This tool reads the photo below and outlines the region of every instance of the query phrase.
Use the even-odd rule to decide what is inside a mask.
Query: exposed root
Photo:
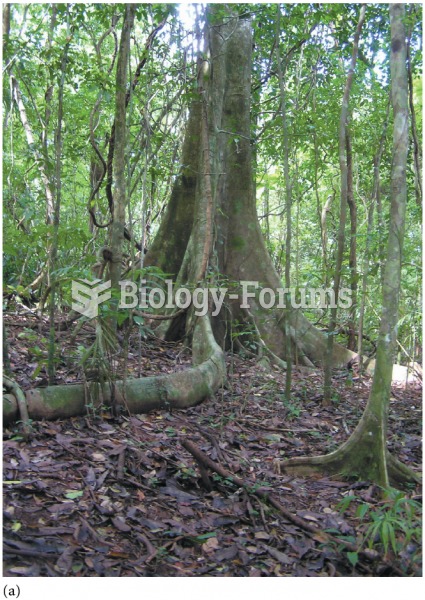
[[[28,408],[26,398],[24,393],[20,386],[12,379],[4,375],[3,378],[3,385],[7,391],[11,393],[16,399],[17,404],[19,411],[19,415],[22,423],[22,427],[25,438],[28,439],[30,438],[32,433],[32,429],[28,412]]]
[[[317,473],[323,473],[327,475],[337,475],[344,476],[343,467],[344,457],[342,453],[336,459],[334,456],[335,452],[330,454],[312,457],[296,457],[285,460],[276,460],[274,463],[274,469],[278,474],[287,473],[298,476],[308,476]]]
[[[347,479],[353,478],[364,479],[371,479],[371,468],[370,463],[366,462],[362,465],[356,455],[356,451],[355,447],[345,444],[334,452],[324,455],[313,457],[296,457],[281,461],[275,461],[274,466],[276,472],[280,474],[284,472],[292,475],[305,476],[321,473],[327,476],[337,476]],[[397,459],[388,452],[386,459],[389,481],[394,487],[398,487],[413,483],[420,483],[421,479],[420,475],[412,470]]]
[[[416,473],[395,457],[389,453],[387,455],[387,467],[390,481],[396,484],[403,485],[409,483],[421,483],[421,477],[419,473]]]
[[[278,511],[289,521],[306,532],[313,540],[325,543],[335,543],[349,552],[359,553],[368,563],[379,558],[385,562],[385,557],[380,558],[376,551],[363,548],[347,540],[331,534],[325,531],[301,517],[294,514],[289,510],[274,496],[267,491],[262,487],[255,489],[247,481],[224,468],[201,451],[199,447],[187,439],[183,439],[180,443],[195,459],[202,473],[208,477],[206,473],[207,468],[218,474],[225,479],[244,489],[247,492],[268,503]],[[398,576],[404,576],[403,572],[392,564],[391,567]],[[326,457],[315,457],[322,459]]]
[[[198,318],[194,331],[192,343],[192,357],[193,365],[187,369],[154,377],[144,377],[137,379],[125,379],[121,381],[114,381],[113,387],[94,380],[88,384],[60,385],[36,388],[27,391],[23,398],[31,419],[47,419],[66,418],[87,413],[87,385],[89,388],[94,408],[100,410],[102,406],[123,405],[128,412],[137,413],[153,410],[191,407],[213,395],[226,378],[226,370],[223,352],[215,341],[208,316]],[[19,416],[18,397],[9,392],[3,399],[3,422],[7,424],[16,420]],[[21,419],[25,422],[28,417],[23,416],[21,411]],[[104,382],[109,380],[105,375]],[[103,360],[103,354],[99,357]]]

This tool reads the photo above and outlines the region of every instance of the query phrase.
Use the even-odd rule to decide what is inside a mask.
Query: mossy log
[[[208,317],[203,317],[197,321],[193,337],[193,366],[183,371],[160,376],[116,381],[114,385],[115,406],[122,406],[131,413],[143,413],[158,409],[185,408],[196,405],[215,393],[224,380],[226,373],[224,354],[215,341]],[[25,394],[29,418],[33,420],[65,418],[86,414],[88,410],[96,410],[103,406],[111,406],[112,400],[111,387],[108,383],[103,386],[96,382],[91,382],[86,385],[80,384],[61,385],[29,390]],[[3,421],[6,425],[20,418],[19,408],[14,394],[3,394]]]

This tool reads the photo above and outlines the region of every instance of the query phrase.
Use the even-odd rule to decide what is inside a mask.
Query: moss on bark
[[[391,483],[395,485],[411,482],[420,482],[420,476],[391,456],[387,449],[387,433],[389,402],[393,369],[393,358],[396,342],[399,298],[401,279],[401,266],[403,246],[407,192],[406,173],[408,142],[408,128],[406,52],[406,37],[404,24],[405,6],[401,4],[391,4],[390,11],[392,52],[391,57],[392,100],[394,115],[392,174],[391,185],[391,213],[386,262],[383,283],[383,304],[375,368],[372,386],[367,406],[358,426],[346,442],[334,452],[324,456],[310,458],[301,457],[279,463],[279,468],[296,472],[311,470],[370,480],[385,488]]]
[[[226,372],[223,352],[214,339],[208,317],[201,317],[196,323],[193,338],[193,358],[194,366],[181,372],[155,377],[149,377],[115,382],[115,403],[132,413],[141,413],[156,409],[186,408],[197,404],[214,394],[225,379]],[[109,385],[103,387],[94,382],[85,386],[81,384],[52,386],[30,390],[25,394],[30,420],[63,418],[84,414],[89,410],[95,410],[112,405],[111,389]],[[7,424],[19,418],[18,405],[13,395],[7,393],[3,398],[3,422]]]

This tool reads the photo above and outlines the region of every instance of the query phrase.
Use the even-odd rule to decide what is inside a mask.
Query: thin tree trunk
[[[263,211],[265,223],[264,228],[265,226],[265,239],[267,244],[270,245],[270,214],[269,216],[270,208],[270,190],[268,184],[266,182],[263,194]]]
[[[57,266],[58,240],[60,220],[61,196],[62,185],[61,181],[62,163],[62,123],[64,111],[63,108],[63,99],[66,69],[68,60],[68,51],[70,46],[69,25],[68,21],[68,37],[69,41],[65,44],[61,63],[59,84],[58,89],[58,102],[57,125],[55,135],[55,183],[56,199],[54,208],[53,223],[53,231],[50,250],[49,264],[50,286],[50,294],[49,317],[50,323],[47,372],[48,371],[49,384],[53,385],[55,381],[55,319],[56,297],[56,277],[55,273]]]
[[[52,102],[54,87],[54,72],[50,69],[46,69],[46,83],[47,85],[44,96],[44,118],[40,119],[42,126],[40,138],[41,142],[41,152],[43,156],[44,164],[44,169],[46,173],[50,173],[49,164],[49,134],[52,109]],[[50,23],[47,38],[46,48],[47,52],[51,51],[56,21],[57,5],[51,3],[50,8],[51,12],[50,17]],[[53,203],[51,209],[47,205],[47,212],[46,221],[49,225],[54,223],[55,202],[53,198]],[[48,244],[48,251],[50,254],[50,250],[51,239]],[[50,274],[48,271],[48,285],[50,285]],[[56,140],[54,140],[54,145],[56,144]],[[52,187],[55,187],[54,181]]]
[[[126,128],[126,86],[128,79],[127,72],[130,47],[130,35],[134,20],[136,5],[128,3],[125,7],[125,13],[117,63],[115,102],[114,141],[114,170],[113,215],[113,221],[111,227],[111,241],[112,259],[110,263],[109,275],[111,282],[111,289],[118,290],[121,272],[126,210],[126,178],[125,174]]]
[[[382,457],[387,458],[387,436],[388,414],[394,353],[396,345],[399,297],[401,282],[401,269],[404,237],[407,190],[406,172],[407,168],[408,138],[409,117],[408,112],[408,87],[406,65],[406,50],[404,18],[405,4],[390,4],[391,45],[390,67],[391,71],[391,92],[394,118],[392,171],[391,178],[391,206],[387,256],[384,275],[382,315],[378,342],[375,372],[369,402],[371,412],[377,419],[378,425],[376,433],[380,436]],[[385,458],[380,465],[378,483],[384,486],[388,485],[388,471]]]
[[[413,98],[413,82],[410,52],[411,39],[409,34],[407,46],[407,67],[408,79],[409,103],[413,144],[413,163],[415,179],[415,184],[416,200],[419,207],[422,207],[422,199],[423,195],[422,188],[422,172],[421,149],[418,138],[418,133],[416,121],[416,116]]]
[[[327,455],[315,457],[299,457],[281,462],[280,467],[287,471],[306,474],[313,471],[325,471],[328,475],[335,474],[353,476],[372,481],[384,488],[388,487],[390,482],[394,484],[419,481],[420,477],[388,453],[387,436],[388,414],[394,355],[396,343],[398,312],[407,192],[406,170],[407,166],[408,136],[408,86],[407,82],[405,29],[403,21],[405,13],[405,4],[391,4],[390,9],[391,37],[391,56],[390,60],[392,101],[394,117],[390,225],[387,248],[387,257],[384,273],[383,300],[375,370],[371,390],[366,408],[358,425],[347,441],[335,451]]]
[[[345,230],[347,206],[348,186],[348,170],[346,152],[346,134],[349,110],[349,101],[351,90],[357,59],[359,40],[365,17],[366,5],[361,5],[359,20],[354,37],[351,63],[345,87],[342,103],[339,131],[339,160],[341,175],[340,208],[340,218],[338,234],[338,242],[335,269],[334,270],[334,288],[335,305],[330,310],[330,321],[328,331],[327,350],[324,379],[324,405],[330,405],[331,401],[332,386],[331,381],[334,338],[337,322],[337,305],[339,294],[345,242]]]
[[[11,6],[10,3],[5,3],[3,6],[2,20],[3,28],[3,58],[7,57],[6,56],[6,51],[9,40],[10,30],[10,10]]]
[[[355,351],[356,347],[356,330],[355,326],[357,307],[357,291],[358,287],[357,258],[357,209],[354,196],[353,171],[353,159],[350,132],[347,127],[346,134],[347,179],[347,199],[350,216],[350,250],[349,257],[350,279],[351,296],[352,304],[349,310],[349,316],[348,328],[349,332],[347,345],[350,350]]]
[[[276,38],[276,55],[277,69],[280,93],[284,157],[285,200],[286,220],[285,261],[285,287],[289,290],[291,286],[290,270],[291,264],[291,234],[292,236],[291,223],[292,187],[290,178],[289,165],[289,146],[286,101],[286,91],[284,78],[287,66],[285,59],[283,71],[282,68],[280,50],[280,18],[281,14],[280,3],[277,7]],[[292,377],[292,348],[290,331],[289,326],[289,317],[291,309],[290,304],[290,295],[286,294],[286,300],[287,306],[286,311],[287,313],[285,321],[285,359],[287,365],[285,383],[285,397],[287,402],[290,402]]]
[[[5,325],[3,321],[3,337],[2,342],[3,360],[3,364],[4,370],[7,375],[11,375],[11,369],[9,351],[9,347],[7,337],[7,330]]]
[[[391,101],[389,101],[380,141],[373,162],[374,167],[373,176],[372,192],[368,214],[366,241],[363,262],[362,288],[359,312],[358,337],[358,346],[357,350],[359,358],[359,364],[362,365],[363,343],[363,333],[366,297],[369,271],[370,261],[370,249],[374,219],[374,207],[377,202],[380,191],[380,165],[385,145]]]

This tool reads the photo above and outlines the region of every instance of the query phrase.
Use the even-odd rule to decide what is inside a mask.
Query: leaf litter
[[[20,438],[17,426],[4,429],[3,474],[4,535],[3,540],[4,576],[41,577],[73,576],[78,577],[176,577],[187,576],[248,577],[421,576],[420,564],[410,562],[408,553],[399,557],[370,552],[352,565],[349,549],[329,539],[344,539],[360,546],[365,531],[353,510],[338,511],[338,503],[348,495],[354,495],[365,502],[380,503],[376,489],[367,482],[340,481],[320,476],[304,478],[275,473],[274,460],[301,455],[317,455],[333,450],[348,437],[359,420],[369,394],[370,380],[351,372],[334,377],[334,402],[332,408],[321,407],[322,374],[294,369],[291,402],[284,400],[284,373],[259,367],[255,360],[228,355],[228,382],[215,396],[197,407],[175,411],[113,417],[108,413],[33,424],[34,436],[28,443]],[[421,426],[422,392],[419,384],[393,388],[389,424],[389,449],[412,468],[421,471]],[[144,344],[143,376],[186,368],[190,363],[190,355],[179,345],[162,342]],[[11,360],[15,378],[23,388],[45,384],[43,369],[31,380],[31,367],[24,357],[25,343],[18,335],[12,339]],[[181,445],[185,440],[195,444],[204,455],[247,484],[244,488],[206,468],[203,473],[193,455]],[[79,379],[67,362],[59,372],[61,384]],[[291,521],[268,501],[269,493],[296,518]],[[129,358],[129,368],[137,369],[137,358]]]

